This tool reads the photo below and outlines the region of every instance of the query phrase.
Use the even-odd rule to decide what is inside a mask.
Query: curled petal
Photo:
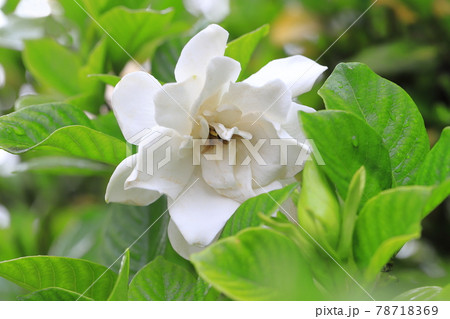
[[[254,113],[258,113],[258,118],[264,116],[272,121],[281,123],[285,121],[290,108],[291,100],[291,94],[284,82],[275,79],[259,86],[241,82],[231,84],[229,91],[224,95],[223,102],[227,104],[235,105],[241,110],[243,114]]]
[[[198,252],[204,249],[204,247],[200,247],[189,244],[185,239],[181,233],[178,228],[171,219],[168,226],[168,236],[171,244],[174,250],[181,256],[186,259],[189,259],[190,255]]]
[[[190,135],[194,119],[190,114],[190,111],[201,90],[201,84],[199,78],[190,78],[182,82],[165,84],[162,89],[156,94],[154,99],[155,103],[155,119],[158,125],[177,130],[182,135]]]
[[[245,80],[244,82],[255,86],[261,86],[275,79],[281,79],[286,85],[292,97],[298,96],[311,90],[311,89],[318,78],[327,68],[306,57],[297,55],[291,57],[275,60],[270,62],[257,72]]]
[[[159,191],[137,188],[138,187],[125,189],[125,183],[135,168],[137,155],[132,155],[119,164],[111,177],[107,187],[105,198],[106,202],[110,202],[134,205],[139,206],[146,206],[157,200],[162,195]]]
[[[216,57],[211,60],[207,66],[205,78],[204,86],[191,111],[192,115],[196,115],[203,104],[202,111],[208,110],[212,105],[214,110],[220,105],[223,94],[229,89],[230,83],[237,81],[241,69],[240,64],[236,61],[228,57]]]
[[[233,165],[232,161],[234,160],[235,154],[233,154],[235,140],[233,140],[228,144],[219,144],[214,147],[223,147],[222,156],[217,159],[205,157],[209,154],[205,154],[201,159],[201,163],[202,175],[205,182],[221,195],[235,200],[242,203],[249,198],[255,196],[255,193],[252,188],[252,173],[250,165]]]
[[[191,77],[197,76],[202,77],[205,75],[207,66],[214,57],[223,56],[225,51],[228,38],[228,32],[220,26],[214,24],[209,26],[200,32],[191,39],[182,50],[180,57],[175,68],[175,77],[177,82],[181,82]]]
[[[168,195],[171,199],[175,199],[182,192],[194,171],[194,167],[192,163],[192,153],[187,150],[181,150],[186,141],[175,131],[167,128],[157,127],[150,132],[146,138],[141,141],[136,158],[136,164],[132,172],[125,182],[125,190],[137,188],[151,191],[158,191]]]
[[[153,100],[156,93],[161,90],[161,86],[157,80],[151,75],[142,71],[138,71],[124,76],[116,86],[112,96],[112,106],[114,113],[125,139],[132,144],[137,144],[138,140],[136,137],[145,129],[150,129],[156,125],[155,118],[155,108]]]

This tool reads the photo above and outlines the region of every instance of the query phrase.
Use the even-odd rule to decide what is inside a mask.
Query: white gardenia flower
[[[221,22],[228,15],[230,11],[229,0],[183,0],[184,5],[187,11],[193,15],[198,17],[203,16],[208,22]]]
[[[298,111],[311,112],[315,110],[293,102],[293,98],[310,90],[317,79],[326,68],[300,55],[272,61],[246,80],[235,83],[241,70],[238,62],[224,55],[228,37],[227,31],[217,25],[210,25],[191,39],[184,48],[175,69],[176,83],[169,83],[162,86],[153,76],[144,72],[135,72],[127,75],[116,85],[112,98],[113,110],[123,133],[129,143],[138,144],[138,152],[125,159],[115,170],[107,187],[106,201],[139,205],[150,205],[163,194],[167,195],[170,215],[169,238],[174,249],[185,258],[212,243],[219,235],[224,225],[243,201],[264,192],[281,188],[280,181],[291,178],[303,168],[295,162],[299,155],[308,151],[298,120]],[[223,156],[212,156],[218,153],[218,146],[203,146],[199,152],[196,142],[212,139],[222,146]],[[284,159],[279,141],[290,142],[287,155]]]

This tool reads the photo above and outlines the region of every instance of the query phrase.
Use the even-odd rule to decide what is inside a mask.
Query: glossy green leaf
[[[116,166],[126,157],[127,147],[125,142],[90,128],[76,125],[78,126],[70,126],[59,129],[50,135],[47,139],[33,147],[31,151],[42,154],[54,154],[62,156],[72,156],[100,162]]]
[[[320,170],[316,163],[309,161],[305,165],[302,175],[302,186],[297,206],[298,210],[298,219],[301,226],[314,238],[323,245],[329,246],[335,249],[337,246],[339,238],[341,221],[340,207],[333,187],[329,182],[324,174]]]
[[[283,188],[282,189],[259,195],[244,202],[236,211],[226,224],[221,235],[221,238],[229,237],[248,227],[257,226],[263,224],[257,214],[261,212],[265,215],[269,216],[276,212],[279,208],[279,205],[283,204],[298,185],[296,182]]]
[[[130,274],[134,274],[145,265],[159,255],[161,255],[165,252],[167,243],[167,231],[169,216],[166,210],[166,199],[163,197],[148,207],[142,207],[114,204],[110,205],[108,214],[108,218],[104,225],[101,247],[102,247],[101,256],[104,264],[112,264],[123,251],[132,245],[130,249]],[[112,268],[117,270],[118,266],[117,264]]]
[[[86,297],[81,294],[75,292],[60,288],[48,288],[39,290],[27,295],[19,297],[19,300],[28,301],[93,301],[94,299]]]
[[[228,44],[224,55],[234,59],[240,63],[242,72],[243,70],[244,72],[248,64],[252,55],[262,38],[264,38],[269,32],[270,27],[267,24],[263,26],[232,41]]]
[[[151,52],[142,53],[142,49],[152,51],[169,29],[169,25],[173,17],[172,11],[162,13],[144,9],[140,10],[133,10],[123,7],[115,7],[107,12],[99,18],[99,23],[110,35],[114,40],[108,39],[108,51],[112,59],[116,63],[123,64],[130,60],[129,54],[138,60],[140,55],[146,55]],[[103,35],[103,30],[98,31]],[[124,52],[125,49],[127,53]]]
[[[96,300],[106,300],[113,287],[117,277],[115,273],[104,266],[85,260],[61,257],[39,256],[26,257],[0,262],[0,276],[3,277],[28,290],[35,291],[55,287],[64,289],[75,292]]]
[[[324,161],[325,165],[321,166],[327,175],[336,186],[342,198],[346,198],[350,183],[353,176],[364,165],[366,172],[366,185],[362,202],[364,202],[381,191],[390,187],[392,183],[392,176],[389,155],[383,144],[382,140],[377,133],[362,120],[356,116],[348,112],[342,111],[322,111],[314,113],[300,113],[304,130],[308,138],[312,139]]]
[[[429,187],[417,186],[408,186],[391,189],[383,192],[368,201],[363,208],[356,223],[355,229],[354,246],[354,254],[356,262],[360,268],[364,270],[366,280],[370,281],[375,278],[378,273],[382,268],[390,259],[407,241],[420,236],[421,228],[421,224],[426,206],[427,201],[431,194],[432,189]]]
[[[438,297],[442,290],[442,288],[437,286],[428,286],[426,287],[422,287],[409,290],[401,294],[394,298],[395,301],[428,301],[433,300],[437,297]]]
[[[41,39],[26,41],[23,53],[23,59],[27,68],[40,83],[51,88],[55,89],[65,95],[69,96],[80,92],[80,88],[78,74],[81,67],[81,61],[78,55],[51,39],[45,38]]]
[[[224,239],[210,246],[203,251],[191,256],[191,260],[200,276],[220,291],[233,299],[242,300],[309,300],[318,298],[307,261],[303,257],[297,245],[288,238],[273,230],[258,228],[252,228],[243,231],[235,236]]]
[[[91,127],[91,122],[83,112],[77,108],[70,105],[58,103],[45,104],[27,107],[7,115],[0,117],[0,147],[12,153],[21,153],[27,151],[44,140],[52,133],[58,129],[66,126],[75,125],[82,125],[87,127]]]
[[[108,296],[108,301],[128,301],[128,285],[129,281],[130,259],[130,253],[128,249],[127,249],[122,259],[121,265],[118,277],[113,289],[109,297]]]
[[[156,259],[145,266],[138,272],[130,283],[129,292],[129,300],[152,301],[161,301],[192,300],[194,296],[194,289],[196,282],[195,278],[187,271],[183,268],[177,265],[167,261],[162,257],[157,257]]]
[[[450,178],[450,127],[446,127],[442,132],[440,139],[432,149],[427,155],[420,168],[418,172],[416,180],[416,184],[421,185],[434,185],[439,184]]]
[[[401,88],[395,84],[378,76],[365,65],[357,63],[350,63],[346,64],[339,64],[319,92],[324,100],[327,109],[334,110],[341,110],[350,112],[369,124],[382,139],[383,144],[389,153],[394,181],[397,185],[408,185],[413,183],[415,175],[429,149],[429,143],[422,116],[410,96]]]

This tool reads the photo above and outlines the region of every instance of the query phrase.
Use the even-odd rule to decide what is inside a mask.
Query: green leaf
[[[62,257],[38,256],[26,257],[0,262],[0,276],[28,290],[35,291],[53,287],[60,288],[75,292],[96,300],[106,300],[113,287],[116,280],[117,276],[114,272],[103,266],[89,261]]]
[[[75,292],[60,288],[47,288],[45,289],[39,290],[27,295],[19,297],[19,300],[26,301],[93,301],[93,299],[87,297]]]
[[[340,111],[322,111],[314,113],[300,113],[304,130],[308,138],[312,139],[324,161],[325,165],[321,166],[327,175],[336,186],[341,197],[346,199],[351,180],[356,172],[364,165],[366,172],[366,185],[361,203],[363,203],[381,191],[390,187],[392,183],[392,177],[389,155],[377,133],[362,120],[356,116],[348,112]]]
[[[267,24],[261,27],[238,38],[228,43],[225,53],[224,55],[234,59],[240,63],[242,72],[245,71],[246,68],[254,51],[261,40],[263,38],[269,33],[270,26]]]
[[[83,159],[57,156],[44,156],[42,157],[37,157],[20,163],[16,169],[16,171],[26,171],[43,172],[48,174],[65,175],[109,175],[113,172],[111,166],[105,164]]]
[[[174,71],[179,57],[183,48],[190,39],[183,37],[175,37],[167,41],[158,47],[151,62],[152,62],[152,74],[159,80],[165,83],[176,82]]]
[[[354,245],[354,252],[355,260],[359,267],[364,270],[366,280],[369,281],[375,278],[378,273],[394,254],[409,240],[420,237],[421,227],[421,223],[426,207],[427,201],[431,194],[432,189],[429,187],[417,186],[409,186],[391,189],[383,192],[369,200],[363,208],[356,223],[355,230]]]
[[[437,286],[425,286],[427,287],[422,287],[409,290],[399,295],[394,298],[394,301],[428,301],[433,300],[437,297],[438,297],[442,290],[442,288]]]
[[[27,107],[4,116],[0,117],[0,147],[12,153],[21,153],[28,150],[44,140],[52,133],[58,129],[66,126],[75,125],[81,125],[91,127],[91,122],[83,112],[77,108],[67,104],[55,103],[46,104]]]
[[[92,121],[92,123],[95,129],[99,131],[117,138],[121,140],[125,140],[122,133],[117,121],[117,120],[113,112],[109,112],[109,113],[102,115],[100,115]]]
[[[343,207],[342,222],[342,229],[341,229],[338,253],[343,260],[350,258],[351,259],[353,258],[352,253],[352,242],[355,224],[357,218],[358,212],[366,181],[366,175],[365,168],[361,167],[354,175],[350,184],[348,194]]]
[[[396,75],[416,73],[417,74],[422,71],[434,66],[438,60],[439,48],[436,46],[409,40],[400,39],[392,42],[372,45],[364,48],[356,55],[349,59],[351,61],[358,61],[363,63],[369,65],[372,70],[380,74],[389,75]]]
[[[118,277],[113,289],[111,293],[108,298],[108,301],[128,301],[128,289],[130,261],[130,253],[129,249],[127,249],[122,259],[121,265]]]
[[[80,92],[80,88],[78,74],[81,67],[81,61],[78,55],[51,39],[44,38],[42,39],[26,41],[23,53],[23,59],[26,67],[37,80],[42,84],[51,88],[55,89],[65,95],[69,96]]]
[[[88,77],[93,78],[95,78],[101,81],[106,84],[113,86],[116,86],[118,82],[119,82],[121,78],[119,76],[107,74],[89,74]]]
[[[16,101],[14,105],[16,111],[17,111],[26,107],[36,105],[53,103],[57,102],[57,98],[53,97],[54,96],[41,95],[29,94],[31,95],[26,95],[19,97]]]
[[[220,298],[220,293],[209,284],[200,277],[198,277],[195,288],[195,293],[194,300],[197,301],[216,301]]]
[[[276,212],[279,208],[279,205],[283,204],[298,185],[296,182],[279,190],[272,191],[268,193],[259,195],[244,202],[236,211],[226,224],[220,238],[223,238],[235,235],[240,231],[246,228],[254,226],[258,226],[262,224],[262,222],[258,215],[261,211],[265,215],[269,216]]]
[[[450,284],[442,288],[442,290],[439,295],[434,298],[434,300],[443,301],[450,301]]]
[[[178,300],[181,301],[193,300],[194,294],[194,289],[196,282],[195,278],[187,271],[183,268],[166,260],[160,256],[145,266],[138,272],[130,283],[129,292],[129,299],[143,301],[174,301]]]
[[[340,213],[340,209],[333,186],[329,182],[316,164],[312,161],[308,161],[305,165],[302,175],[302,186],[297,207],[298,207],[298,219],[301,226],[314,238],[320,243],[328,247],[336,248],[338,243],[340,231],[341,218]]]
[[[2,12],[5,14],[9,14],[14,12],[16,8],[20,1],[21,0],[7,0],[3,5],[1,8]]]
[[[173,12],[157,12],[144,9],[140,10],[133,10],[123,7],[115,7],[101,16],[99,23],[110,35],[115,41],[108,38],[108,51],[113,61],[122,65],[126,63],[131,58],[123,51],[122,47],[132,56],[139,59],[140,54],[148,58],[147,53],[143,54],[141,51],[147,48],[153,44],[153,50],[169,29],[169,25],[173,17]],[[98,31],[103,34],[103,30]]]
[[[90,128],[78,125],[76,126],[70,126],[59,129],[54,132],[46,139],[42,142],[26,150],[32,149],[33,153],[54,154],[61,156],[70,156],[82,158],[116,166],[126,157],[127,146],[125,142]]]
[[[161,255],[165,252],[167,243],[167,230],[169,219],[169,215],[166,209],[167,205],[164,196],[148,207],[139,207],[115,204],[111,204],[109,208],[109,217],[104,224],[104,228],[102,236],[102,259],[104,264],[112,264],[130,245],[134,244],[130,249],[130,274],[134,274],[145,265],[159,255]],[[116,264],[112,269],[117,269]]]
[[[439,184],[450,178],[450,165],[447,164],[450,163],[450,127],[446,127],[442,132],[440,139],[432,149],[427,155],[420,168],[417,175],[415,183],[419,185],[434,185]]]
[[[237,300],[309,300],[318,298],[317,291],[313,283],[312,275],[307,263],[296,244],[286,237],[273,230],[258,228],[253,228],[242,231],[236,236],[224,239],[210,246],[201,252],[191,256],[191,260],[199,274],[202,278],[213,285],[216,289]]]
[[[357,63],[339,64],[319,92],[324,100],[327,109],[334,110],[341,110],[350,112],[368,123],[382,139],[384,147],[389,151],[394,182],[398,185],[408,185],[413,183],[415,175],[429,149],[429,143],[422,116],[410,96],[401,88],[395,84],[377,75],[365,65]]]

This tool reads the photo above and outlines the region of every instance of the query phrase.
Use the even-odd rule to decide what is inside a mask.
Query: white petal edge
[[[125,138],[129,143],[136,144],[139,133],[146,129],[150,129],[156,125],[155,116],[154,104],[153,100],[156,93],[161,90],[161,86],[157,80],[151,75],[145,72],[140,71],[128,74],[122,78],[116,86],[112,95],[112,105],[113,111],[123,134]]]
[[[119,203],[140,206],[146,206],[157,200],[161,195],[161,193],[157,191],[153,191],[139,188],[130,188],[125,191],[125,182],[132,172],[136,163],[136,155],[129,156],[119,164],[111,177],[106,190],[105,199],[107,203],[113,202],[114,203]]]
[[[275,79],[281,79],[287,86],[293,98],[311,90],[316,81],[319,77],[327,68],[304,56],[299,55],[271,61],[260,70],[242,82],[257,86],[261,86]]]
[[[125,182],[125,190],[132,188],[146,189],[150,191],[156,191],[166,194],[172,199],[176,199],[180,193],[184,190],[194,171],[194,167],[192,161],[192,149],[188,149],[184,152],[180,151],[186,140],[174,130],[162,127],[156,127],[148,137],[148,138],[142,141],[136,155],[136,165],[130,175]]]
[[[179,255],[185,259],[189,260],[191,254],[196,253],[201,251],[205,248],[191,245],[186,241],[176,225],[171,219],[168,226],[168,234],[169,240],[173,248]]]
[[[238,82],[240,83],[232,83],[228,92],[224,95],[223,102],[227,104],[235,105],[241,110],[243,114],[258,113],[259,117],[263,115],[271,121],[281,123],[285,121],[290,108],[291,100],[290,92],[285,83],[278,79],[274,79],[258,86],[248,83]]]
[[[207,65],[209,64],[209,61],[215,57],[223,56],[225,51],[229,33],[219,25],[212,24],[193,37],[185,46],[182,51],[179,59],[175,68],[175,77],[177,82],[181,82],[193,76],[204,77],[206,72]]]
[[[189,245],[194,245],[199,247],[203,247],[210,244],[222,229],[227,221],[233,214],[240,204],[239,202],[233,200],[220,195],[204,182],[201,178],[191,180],[184,192],[180,196],[177,200],[172,203],[169,202],[169,212],[172,219]]]

